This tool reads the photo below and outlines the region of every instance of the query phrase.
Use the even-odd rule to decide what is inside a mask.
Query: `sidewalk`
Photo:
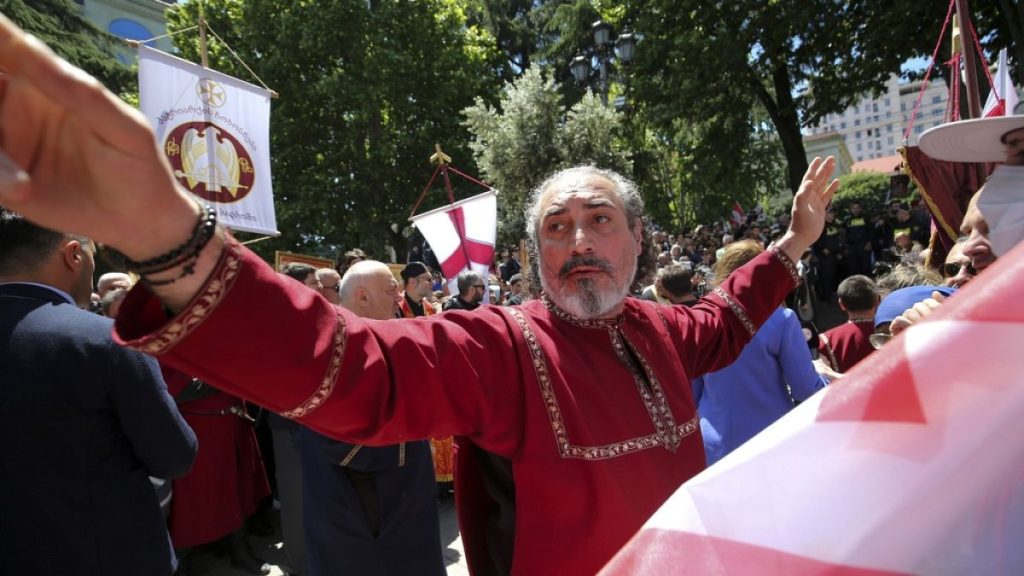
[[[448,576],[469,576],[455,514],[453,499],[449,498],[439,504],[441,543]],[[189,576],[248,576],[247,572],[234,568],[226,556],[218,556],[211,552],[202,551],[193,557]],[[278,564],[283,560],[280,548],[281,544],[279,536],[259,539],[254,538],[252,542],[258,557],[271,565],[271,576],[280,576],[284,574]]]

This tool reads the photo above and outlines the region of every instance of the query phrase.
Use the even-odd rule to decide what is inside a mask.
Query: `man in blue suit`
[[[90,240],[43,229],[0,207],[0,438],[5,439],[0,458],[0,574],[121,575],[170,575],[176,570],[176,561],[150,477],[173,478],[187,473],[198,449],[195,436],[178,413],[153,358],[116,346],[111,339],[111,320],[78,308],[90,303],[95,247]]]

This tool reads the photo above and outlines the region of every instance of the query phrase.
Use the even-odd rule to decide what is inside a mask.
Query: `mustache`
[[[572,257],[563,264],[559,271],[560,278],[564,278],[578,268],[586,267],[591,268],[596,268],[604,272],[609,273],[614,269],[609,262],[598,258],[594,256],[578,256]]]

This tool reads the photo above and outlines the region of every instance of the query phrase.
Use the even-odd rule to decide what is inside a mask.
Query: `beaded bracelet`
[[[202,251],[212,238],[216,230],[216,212],[212,207],[203,206],[195,227],[189,239],[181,245],[162,255],[142,261],[135,261],[128,258],[123,254],[109,247],[107,251],[120,261],[120,267],[137,274],[142,277],[170,270],[185,265],[182,274],[173,280],[169,281],[152,281],[142,278],[152,285],[160,285],[169,284],[178,279],[194,273],[194,265]]]

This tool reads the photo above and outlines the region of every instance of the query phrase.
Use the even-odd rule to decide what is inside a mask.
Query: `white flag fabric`
[[[952,297],[933,318],[913,327],[850,371],[847,377],[815,395],[730,455],[684,484],[604,569],[601,575],[732,574],[758,576],[904,574],[948,576],[968,574],[1024,574],[1024,393],[1021,343],[1024,339],[1024,308],[1019,291],[1024,278],[1024,246],[1018,246]]]
[[[995,85],[990,92],[982,113],[982,117],[990,117],[1011,115],[1018,101],[1017,93],[1009,74],[1009,68],[1007,64],[1007,49],[1003,48],[999,54],[999,62],[996,75],[993,81]]]
[[[441,266],[442,273],[449,284],[449,290],[452,295],[459,294],[454,282],[463,270],[471,269],[479,272],[487,280],[495,249],[497,218],[496,191],[492,189],[483,193],[419,215],[413,216],[411,220],[429,244]],[[485,291],[485,298],[490,295]]]
[[[181,184],[193,194],[215,207],[220,222],[233,229],[272,235],[278,235],[273,199],[269,144],[270,91],[144,46],[139,46],[139,78],[140,108],[155,129],[158,141]]]

